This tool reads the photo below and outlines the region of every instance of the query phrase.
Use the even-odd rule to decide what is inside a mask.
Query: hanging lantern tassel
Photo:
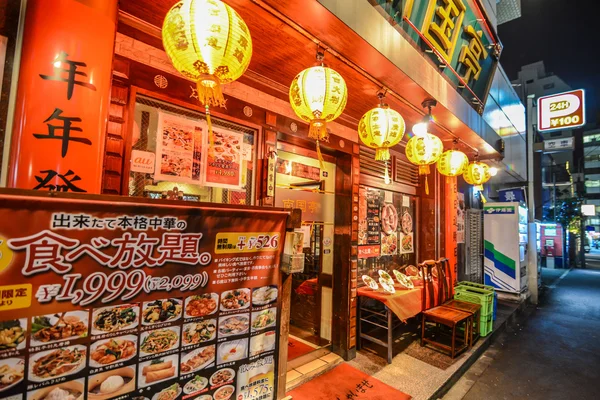
[[[429,195],[428,176],[430,173],[430,169],[429,165],[420,165],[419,168],[419,175],[425,175],[425,191],[426,195]]]
[[[310,122],[309,132],[308,137],[316,140],[316,146],[317,154],[319,161],[321,170],[324,170],[324,160],[321,151],[319,142],[323,140],[327,141],[329,136],[328,134],[326,124],[324,120],[316,119]]]
[[[221,107],[225,108],[226,104],[222,91],[221,86],[219,79],[215,76],[209,75],[202,75],[197,83],[197,88],[198,100],[203,104],[209,106],[214,106]]]

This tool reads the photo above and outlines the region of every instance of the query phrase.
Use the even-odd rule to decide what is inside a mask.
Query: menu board
[[[275,399],[276,392],[279,316],[279,266],[287,216],[285,212],[238,208],[192,207],[141,203],[89,202],[65,199],[0,195],[0,250],[0,399],[23,400],[72,399],[124,399],[157,400],[193,399],[234,400]]]
[[[201,122],[160,112],[158,122],[156,141],[156,153],[155,180],[197,184],[201,183],[202,173],[201,169],[202,163],[202,147],[204,127]]]
[[[241,160],[243,140],[243,134],[220,128],[213,127],[213,145],[206,155],[207,159],[206,164],[205,182],[208,186],[238,189],[242,187],[242,160]]]
[[[380,194],[379,190],[368,189],[366,192],[367,207],[366,209],[367,213],[366,217],[367,225],[367,244],[373,245],[374,244],[380,244],[381,238],[381,207]]]

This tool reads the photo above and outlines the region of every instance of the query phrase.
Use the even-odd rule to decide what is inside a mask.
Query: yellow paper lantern
[[[430,165],[436,163],[441,156],[443,151],[443,143],[437,136],[429,133],[422,136],[414,136],[407,143],[405,151],[407,157],[411,163],[419,166],[419,175],[425,175],[425,186],[426,194],[429,194],[427,175],[430,174]]]
[[[483,195],[483,185],[491,179],[491,175],[489,171],[489,167],[487,164],[475,161],[468,165],[463,175],[464,180],[470,185],[474,185],[476,190],[480,192],[482,201],[485,203],[487,201]]]
[[[440,158],[437,162],[437,169],[440,174],[450,177],[454,177],[463,174],[467,167],[469,163],[468,157],[462,152],[455,150],[449,150],[444,152]]]
[[[234,9],[219,0],[183,0],[174,5],[166,15],[162,30],[162,39],[165,50],[175,68],[186,78],[197,83],[198,100],[206,107],[209,131],[212,132],[208,106],[225,106],[225,100],[220,86],[236,80],[246,71],[252,56],[252,39],[247,25]],[[212,133],[210,137],[212,146]]]
[[[347,90],[345,82],[341,75],[334,70],[325,66],[315,66],[306,69],[299,73],[291,83],[289,93],[290,103],[295,113],[302,119],[310,124],[309,133],[309,138],[317,140],[317,151],[322,167],[322,158],[320,150],[319,141],[328,140],[329,136],[326,125],[340,116],[346,106],[347,98]]]

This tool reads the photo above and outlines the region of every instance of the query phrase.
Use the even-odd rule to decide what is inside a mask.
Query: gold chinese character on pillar
[[[471,79],[476,80],[479,78],[482,69],[480,61],[488,58],[488,52],[482,41],[483,31],[477,31],[470,25],[464,28],[465,33],[471,38],[468,45],[463,45],[459,57],[459,62],[467,69],[463,77],[463,78],[467,84]]]
[[[465,14],[466,8],[462,0],[430,0],[428,6],[422,29],[421,30],[424,36],[430,41],[433,46],[443,57],[447,62],[451,62],[459,35],[460,35]]]

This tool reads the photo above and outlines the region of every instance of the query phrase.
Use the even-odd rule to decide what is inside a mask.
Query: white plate
[[[74,374],[82,370],[86,365],[87,355],[87,351],[85,346],[81,345],[74,345],[59,349],[55,349],[46,351],[40,353],[36,353],[30,356],[29,363],[29,369],[28,380],[32,382],[42,382],[47,380],[54,379],[60,377]],[[62,374],[45,378],[39,377],[33,374],[33,368],[36,361],[45,356],[51,353],[61,349],[68,350],[83,350],[85,353],[82,359],[76,367]]]
[[[388,286],[393,286],[394,284],[394,282],[391,276],[386,271],[382,270],[378,270],[378,273],[380,277],[380,283],[382,279],[385,281]]]
[[[248,331],[250,327],[250,318],[249,314],[236,314],[231,316],[221,317],[219,320],[218,330],[219,332],[219,337],[224,337],[240,335],[248,332]],[[222,333],[221,330],[222,325],[226,324],[228,320],[232,319],[236,319],[238,318],[242,318],[246,320],[246,329],[242,331],[234,333]]]
[[[15,369],[23,369],[23,377],[17,381],[11,384],[0,389],[0,393],[1,392],[5,391],[23,381],[25,374],[25,363],[24,359],[18,358],[7,358],[9,359],[0,360],[0,367],[5,366]]]
[[[108,339],[102,339],[95,342],[90,346],[89,361],[89,366],[93,368],[97,368],[102,367],[113,364],[119,362],[123,362],[129,360],[137,355],[137,343],[138,337],[134,335],[127,335]],[[133,342],[135,347],[135,352],[129,357],[116,360],[110,363],[105,364],[101,364],[91,358],[95,350],[101,345],[111,340],[128,340]]]
[[[392,281],[392,285],[389,285],[387,281],[387,280],[382,277],[380,277],[379,280],[379,282],[384,290],[385,291],[391,294],[394,294],[396,291],[393,285],[393,283]]]
[[[414,284],[413,283],[409,277],[396,270],[393,270],[394,276],[395,274],[396,279],[401,286],[408,289],[412,289],[414,288]]]
[[[192,400],[213,400],[213,397],[210,395],[202,395],[198,397]]]
[[[379,286],[376,281],[367,275],[363,275],[362,278],[363,282],[370,288],[374,290],[378,290],[379,288]]]
[[[216,399],[217,394],[227,388],[231,388],[232,390],[232,392],[230,396],[226,398],[223,399],[225,400],[229,400],[235,397],[235,387],[232,385],[226,385],[221,387],[214,392],[214,398]]]
[[[275,326],[277,322],[277,310],[274,306],[273,308],[269,308],[265,310],[254,312],[252,314],[251,322],[250,327],[251,325],[252,332],[257,332]],[[254,324],[257,318],[264,313],[271,313],[273,316],[273,321],[268,324],[268,325],[258,328],[254,328]]]
[[[195,389],[191,386],[191,382],[195,380],[196,376],[195,376],[187,382],[182,391],[186,394],[190,394],[195,393],[204,389],[208,386],[209,381],[208,379],[204,377],[200,377],[201,381],[203,385],[202,387]]]
[[[248,357],[248,338],[244,339],[240,339],[226,342],[219,344],[217,351],[217,365],[239,360],[243,359]],[[235,349],[235,354],[230,352]]]
[[[100,335],[108,333],[113,332],[124,330],[132,329],[137,327],[139,323],[139,318],[140,314],[139,310],[139,306],[134,304],[126,304],[122,305],[118,305],[109,307],[104,307],[93,311],[91,325],[92,323],[92,335]],[[126,307],[132,308],[134,313],[137,315],[134,321],[128,325],[120,327],[111,331],[106,331],[95,328],[95,322],[100,313],[106,310],[111,310],[117,308],[128,308]]]
[[[39,341],[34,338],[34,334],[31,332],[30,347],[41,346],[50,343],[58,341],[70,340],[75,339],[81,337],[86,337],[88,332],[89,320],[89,311],[70,311],[65,313],[65,317],[68,316],[73,316],[78,317],[81,322],[85,325],[86,329],[85,334],[80,336],[78,335],[73,335],[69,337],[52,340],[45,342]],[[39,317],[48,317],[52,325],[57,323],[59,319],[56,315],[60,316],[61,312],[56,314],[50,314]],[[33,319],[37,317],[31,317],[31,323],[33,323]]]
[[[181,337],[181,341],[183,346],[188,346],[207,342],[211,341],[215,339],[218,328],[217,321],[216,319],[208,319],[200,321],[184,324]],[[211,324],[215,326],[215,330],[212,333],[210,339],[200,340],[196,342],[185,342],[184,338],[186,330],[192,327],[197,324],[205,324],[209,325]]]
[[[255,306],[261,306],[269,304],[277,300],[278,292],[277,287],[273,286],[264,286],[253,290],[252,295],[252,304]],[[263,300],[255,300],[255,297],[266,292],[269,292],[269,296]]]
[[[218,384],[214,383],[214,379],[217,373],[221,371],[228,371],[231,373],[231,377],[227,382],[219,383],[219,385],[222,385],[228,382],[230,382],[234,379],[236,374],[234,370],[230,368],[223,368],[225,369],[221,369],[212,374],[212,375],[209,380],[210,385],[213,386],[217,385]]]
[[[23,318],[19,319],[14,319],[18,321],[20,326],[24,333],[23,338],[23,339],[16,347],[12,348],[7,348],[1,349],[0,347],[0,353],[17,349],[18,350],[25,348],[26,343],[26,339],[29,334],[27,323],[27,318]],[[6,322],[12,321],[14,320],[10,320],[8,321],[3,321]],[[0,328],[0,332],[2,331]]]
[[[167,389],[169,387],[162,389],[162,390],[155,394],[154,395],[152,398],[152,400],[156,400],[158,399],[160,394],[161,394],[163,390]],[[178,398],[182,392],[181,386],[179,386],[179,388],[177,392],[177,394],[175,398]]]
[[[196,355],[206,348],[211,347],[215,348],[215,345],[211,345],[209,346],[205,346],[194,350],[184,355],[181,360],[181,364],[185,363],[191,359]],[[215,356],[212,356],[214,357],[210,359],[205,362],[205,363],[190,371],[182,372],[182,374],[187,374],[202,370],[203,369],[209,366],[215,362]]]
[[[160,299],[152,301],[145,302],[143,303],[141,317],[143,326],[149,326],[161,323],[175,321],[181,318],[181,317],[183,313],[183,309],[179,315],[172,317],[164,321],[148,322],[144,321],[144,312],[148,307],[150,304],[155,302],[156,301],[172,301],[176,303],[178,305],[182,305],[183,302],[179,299],[173,298],[168,298],[164,299]]]
[[[220,307],[221,311],[236,311],[243,310],[249,308],[252,301],[251,293],[250,289],[245,288],[241,288],[239,289],[229,290],[222,292],[221,297],[221,302]],[[223,303],[225,297],[229,294],[234,292],[236,291],[245,293],[248,300],[244,305],[238,308],[227,308]]]
[[[139,347],[140,356],[146,356],[150,355],[159,354],[179,347],[180,341],[180,326],[175,326],[173,327],[167,327],[150,331],[142,332],[140,336]],[[174,332],[177,337],[176,342],[168,348],[154,353],[149,353],[142,350],[142,346],[146,338],[153,332],[159,331],[163,331],[168,330]]]
[[[214,314],[218,310],[219,306],[219,295],[216,293],[210,293],[211,297],[215,302],[215,309],[211,312],[204,315],[198,316],[189,315],[187,312],[187,307],[189,303],[189,302],[193,300],[195,296],[190,296],[185,299],[184,314],[185,318],[194,318],[203,317]]]

